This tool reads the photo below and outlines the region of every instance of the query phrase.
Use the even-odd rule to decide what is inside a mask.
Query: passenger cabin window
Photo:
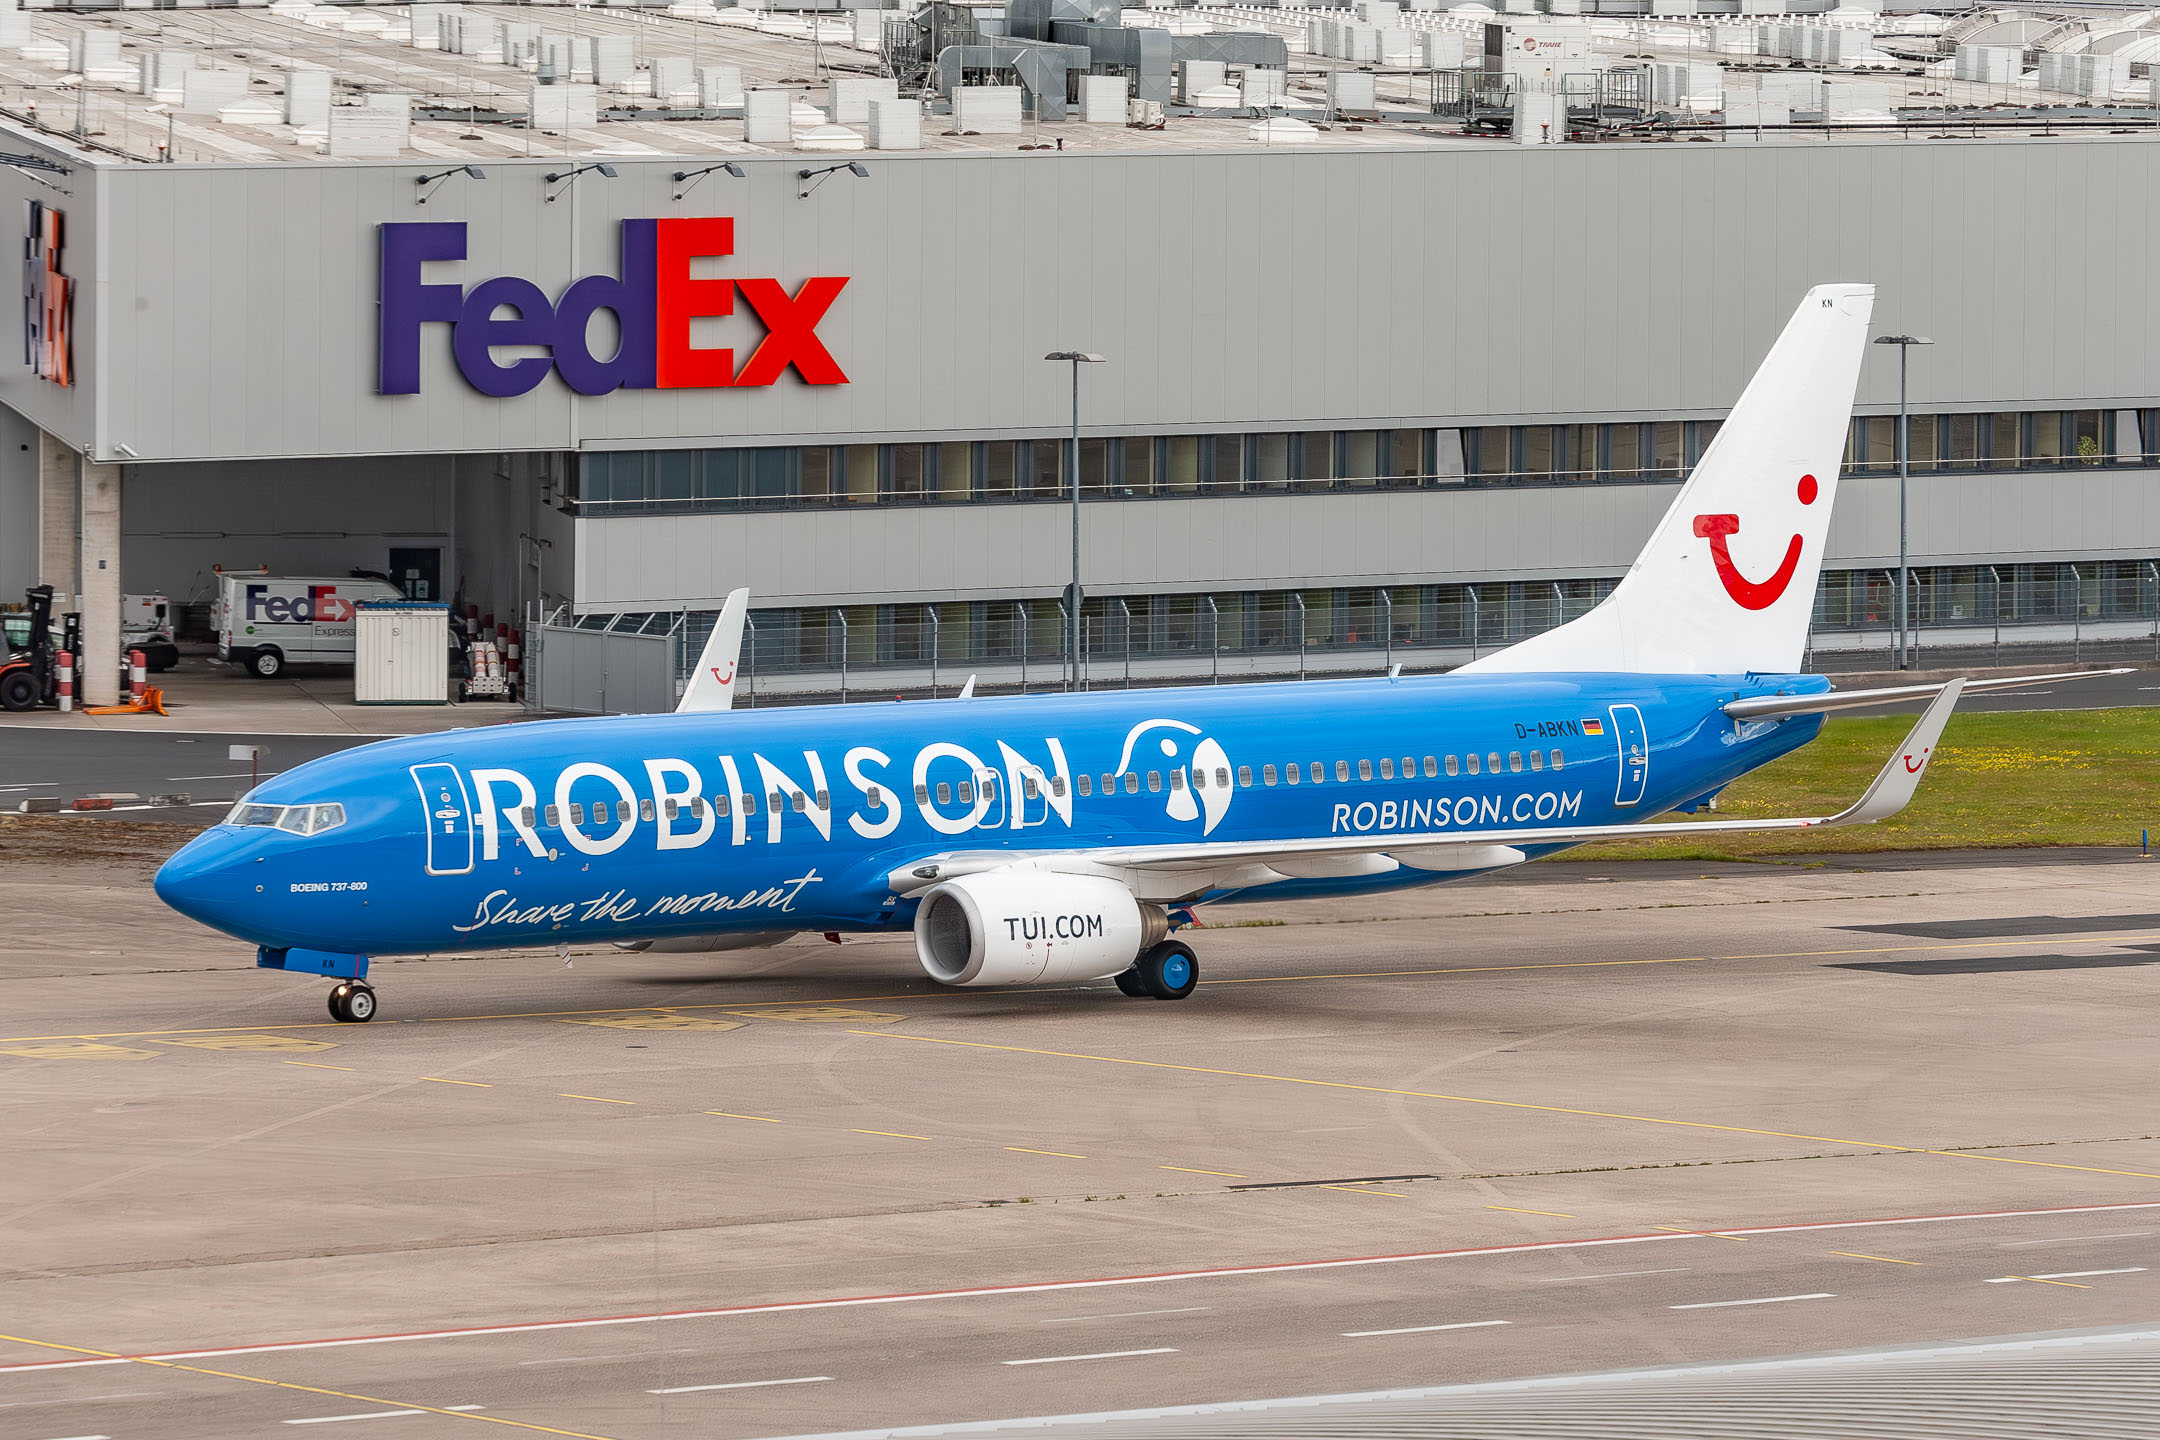
[[[560,817],[560,812],[557,805],[551,804],[545,807],[546,824],[551,828],[558,828],[561,822]]]
[[[665,801],[664,813],[667,820],[672,821],[678,818],[680,808],[679,803],[676,799],[671,797]]]
[[[1464,757],[1467,773],[1473,775],[1480,774],[1480,760],[1478,755],[1473,752]]]
[[[1500,772],[1501,764],[1501,759],[1498,752],[1489,752],[1486,758],[1489,772],[1496,774]]]
[[[1529,754],[1530,766],[1533,771],[1542,771],[1544,767],[1544,759],[1543,752],[1534,750]]]
[[[581,802],[572,802],[569,807],[570,822],[574,825],[583,825],[584,817],[583,808]]]
[[[985,802],[993,801],[996,797],[997,786],[995,776],[987,774],[981,777],[980,792],[982,797]]]
[[[1207,775],[1204,769],[1196,767],[1192,773],[1192,786],[1196,791],[1207,789]]]
[[[1075,782],[1078,794],[1082,797],[1089,797],[1092,792],[1092,779],[1091,775],[1084,773],[1077,777]]]
[[[534,826],[535,820],[534,806],[526,806],[521,808],[519,815],[520,821],[525,827],[530,828]]]
[[[1138,772],[1126,772],[1124,778],[1124,789],[1126,794],[1137,794],[1139,786]]]
[[[716,817],[725,818],[729,816],[731,808],[731,800],[729,795],[723,794],[714,797],[713,806]]]
[[[1309,777],[1312,783],[1322,783],[1324,778],[1324,769],[1321,762],[1310,762]]]
[[[1299,763],[1293,762],[1285,767],[1285,777],[1288,784],[1295,786],[1301,784],[1303,771]]]
[[[1227,767],[1217,767],[1215,771],[1215,783],[1218,788],[1228,788],[1229,782]],[[1249,785],[1249,768],[1246,773],[1245,784]]]
[[[1162,778],[1160,772],[1151,770],[1147,775],[1147,787],[1150,794],[1160,793],[1162,789]]]
[[[1458,757],[1452,753],[1445,757],[1445,773],[1451,777],[1458,775],[1459,771]]]
[[[1051,787],[1053,798],[1062,798],[1066,795],[1067,783],[1063,775],[1051,777]]]
[[[790,792],[790,808],[797,814],[805,813],[807,796],[801,791]]]
[[[866,794],[866,802],[869,808],[874,810],[884,808],[886,803],[882,788],[877,786],[870,786]]]
[[[1181,791],[1186,788],[1186,773],[1183,767],[1173,769],[1170,773],[1170,787],[1173,792]]]
[[[1523,757],[1521,752],[1510,752],[1508,759],[1509,773],[1520,773],[1523,768]]]
[[[757,814],[757,798],[754,793],[745,792],[739,798],[741,815],[750,816]]]
[[[1250,766],[1240,766],[1238,770],[1238,783],[1240,788],[1251,788],[1253,784],[1253,773]]]
[[[1435,756],[1428,755],[1423,758],[1423,775],[1428,778],[1434,778],[1438,772]],[[1452,773],[1452,760],[1449,773]]]
[[[914,787],[917,804],[926,804],[929,800],[928,788],[926,783],[918,782]]]
[[[776,790],[767,793],[767,803],[769,811],[776,812],[780,810],[784,802],[782,792]]]
[[[633,813],[633,808],[630,801],[624,800],[616,802],[616,819],[618,823],[631,821]]]
[[[821,811],[830,810],[830,800],[829,791],[821,789],[816,792],[815,802],[816,808]]]
[[[1358,776],[1361,781],[1370,781],[1373,777],[1373,766],[1370,759],[1360,759],[1358,763]],[[1341,762],[1338,762],[1338,778],[1342,778],[1341,769]]]
[[[940,805],[951,803],[952,798],[952,788],[950,782],[939,782],[936,788],[937,800]]]
[[[1551,751],[1551,765],[1554,770],[1559,770],[1563,768],[1563,755],[1561,750],[1556,748]]]
[[[1271,764],[1263,765],[1262,774],[1262,782],[1264,786],[1273,787],[1277,782],[1277,771],[1275,766]]]
[[[972,804],[975,800],[973,783],[969,781],[960,781],[957,786],[958,800],[964,804]]]
[[[1023,791],[1025,798],[1030,799],[1038,798],[1040,792],[1037,778],[1033,773],[1023,777]]]
[[[639,811],[642,821],[652,821],[655,817],[655,810],[653,801],[649,798],[640,798]],[[674,802],[669,801],[669,818],[673,819]]]
[[[1382,779],[1394,779],[1394,763],[1392,757],[1383,757],[1380,762],[1380,773]]]
[[[1404,779],[1413,778],[1416,769],[1414,757],[1404,756],[1401,762],[1401,774]]]

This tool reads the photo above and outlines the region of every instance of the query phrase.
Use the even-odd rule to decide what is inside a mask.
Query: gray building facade
[[[2143,136],[1432,147],[881,154],[803,194],[802,157],[749,157],[676,198],[679,158],[632,158],[552,184],[565,161],[496,161],[419,199],[414,163],[120,165],[15,131],[6,143],[61,167],[0,169],[0,197],[63,212],[73,384],[0,364],[0,583],[12,594],[55,563],[19,537],[65,521],[55,456],[73,453],[78,487],[118,474],[120,588],[199,598],[212,567],[382,568],[389,548],[440,547],[443,592],[499,616],[703,613],[738,583],[753,587],[768,672],[907,662],[948,643],[955,667],[1023,652],[1063,589],[1071,373],[1044,355],[1075,348],[1107,356],[1080,376],[1085,579],[1104,651],[1198,624],[1187,646],[1281,651],[1295,612],[1300,642],[1370,643],[1377,626],[1439,656],[1510,608],[1530,627],[1592,601],[1624,568],[1807,285],[1841,279],[1876,283],[1878,326],[1934,337],[1912,363],[1914,563],[1934,572],[2076,565],[2071,611],[2090,573],[2160,606],[2144,573],[2160,550],[2160,376],[2150,238],[2160,220],[2160,141]],[[800,363],[765,384],[578,392],[557,373],[499,399],[462,374],[448,322],[420,323],[417,393],[382,393],[385,225],[462,225],[463,258],[424,264],[436,312],[498,276],[529,282],[552,307],[583,277],[621,277],[630,223],[728,219],[732,251],[661,269],[699,283],[683,343],[745,367],[769,331],[754,300],[844,278],[813,330],[845,383],[806,384]],[[1895,353],[1875,352],[1865,370],[1829,564],[1866,578],[1895,560]],[[506,322],[485,364],[546,357]],[[596,357],[619,343],[605,308],[583,332]]]

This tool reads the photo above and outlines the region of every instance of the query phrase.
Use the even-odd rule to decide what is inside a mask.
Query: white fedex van
[[[398,588],[380,580],[351,577],[276,577],[257,573],[221,574],[212,620],[217,636],[217,658],[242,663],[256,676],[272,679],[289,664],[353,664],[355,657],[355,605],[360,602],[404,599]]]

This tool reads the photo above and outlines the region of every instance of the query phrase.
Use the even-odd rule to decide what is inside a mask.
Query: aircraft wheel
[[[1118,974],[1115,978],[1116,987],[1129,998],[1144,998],[1150,994],[1136,966]]]
[[[1197,984],[1199,968],[1194,950],[1180,941],[1166,940],[1146,952],[1136,964],[1135,970],[1148,995],[1161,1000],[1179,1000],[1189,996]]]
[[[373,1018],[377,1008],[376,997],[371,988],[358,982],[339,985],[331,992],[328,1003],[332,1018],[342,1023],[363,1023]]]

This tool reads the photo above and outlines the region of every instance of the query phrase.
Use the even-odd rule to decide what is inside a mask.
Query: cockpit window
[[[277,828],[293,834],[306,836],[321,833],[344,824],[346,818],[342,803],[284,806],[241,802],[229,813],[224,822],[229,825]]]

